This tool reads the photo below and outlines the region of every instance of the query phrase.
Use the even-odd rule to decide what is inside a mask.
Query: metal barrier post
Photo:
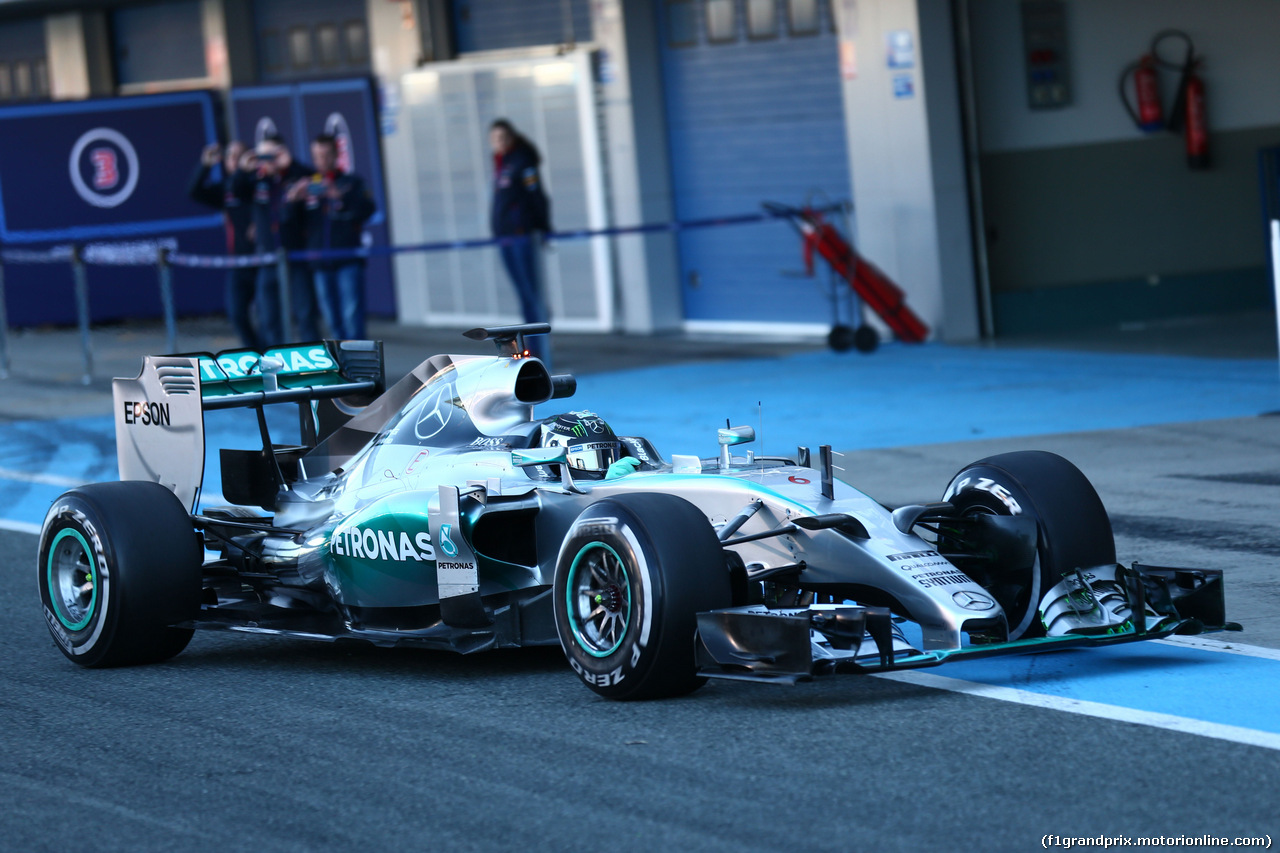
[[[0,378],[8,378],[10,371],[9,331],[5,293],[4,270],[3,259],[0,259]]]
[[[90,309],[86,267],[82,255],[82,247],[73,244],[70,257],[74,281],[79,326],[82,344],[84,371],[81,382],[86,385],[92,383],[93,359],[90,334]]]
[[[281,315],[281,326],[285,342],[293,342],[295,330],[292,313],[292,301],[290,267],[287,250],[280,248],[277,254],[277,269],[279,302]]]
[[[157,253],[160,294],[166,330],[166,352],[173,354],[177,351],[176,339],[177,335],[175,309],[172,288],[172,268],[169,262],[169,248],[160,246]]]

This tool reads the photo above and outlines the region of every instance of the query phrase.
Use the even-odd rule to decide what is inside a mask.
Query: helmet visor
[[[574,469],[600,473],[607,471],[610,465],[619,458],[619,447],[617,442],[589,442],[571,445],[568,449],[568,458],[570,466]]]

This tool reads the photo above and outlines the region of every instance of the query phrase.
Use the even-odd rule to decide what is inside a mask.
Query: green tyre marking
[[[69,527],[61,530],[55,537],[48,550],[46,580],[49,598],[59,622],[68,630],[74,632],[83,630],[89,625],[96,611],[98,591],[97,576],[98,572],[92,549],[79,531]],[[61,583],[55,584],[55,558],[58,554],[60,542],[69,537],[74,537],[87,561],[90,568],[85,580],[93,585],[83,619],[72,621],[68,612],[68,598],[63,592]],[[70,560],[79,557],[68,552],[67,556]]]
[[[623,561],[611,546],[598,542],[591,542],[581,548],[571,564],[566,582],[566,609],[571,630],[580,649],[592,657],[605,658],[616,652],[625,639],[629,628],[632,606],[629,574]],[[594,549],[604,550],[613,557],[622,574],[620,587],[625,597],[624,623],[616,641],[605,650],[598,647],[604,644],[594,642],[584,634],[585,627],[581,622],[575,599],[580,594],[577,585],[579,568],[585,556]]]

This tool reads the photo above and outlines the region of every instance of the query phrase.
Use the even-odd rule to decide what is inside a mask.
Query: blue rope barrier
[[[239,255],[201,255],[173,251],[172,241],[158,241],[151,243],[142,242],[119,247],[114,244],[89,244],[81,255],[86,263],[96,264],[144,266],[157,264],[160,248],[169,249],[167,260],[173,266],[191,268],[222,269],[266,266],[279,262],[280,252]],[[675,233],[687,230],[751,224],[786,218],[789,214],[779,209],[758,213],[592,229],[579,229],[545,233],[541,238],[550,243],[576,241],[596,238],[658,233]],[[297,250],[286,253],[290,261],[316,262],[416,253],[464,250],[514,244],[530,240],[531,235],[437,241],[403,245],[321,250]],[[7,264],[68,263],[73,253],[72,245],[61,245],[45,251],[6,249],[0,251],[0,259]],[[819,212],[832,212],[846,209],[842,203],[813,209]]]

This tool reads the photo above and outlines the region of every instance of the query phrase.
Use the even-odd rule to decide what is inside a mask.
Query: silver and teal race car
[[[1059,456],[1037,450],[991,456],[960,469],[935,503],[889,509],[835,477],[830,445],[784,458],[734,454],[754,438],[748,426],[717,430],[718,454],[665,457],[643,437],[615,435],[603,418],[580,407],[535,419],[534,407],[572,396],[577,383],[526,354],[524,335],[548,333],[546,324],[471,330],[467,338],[496,343],[498,355],[434,355],[387,389],[380,344],[370,341],[324,342],[269,351],[146,357],[138,378],[114,380],[119,480],[75,488],[53,502],[42,528],[37,575],[45,620],[62,653],[84,667],[135,664],[171,659],[201,629],[474,651],[559,643],[577,676],[598,694],[622,700],[687,694],[711,677],[787,683],[840,672],[863,673],[932,666],[959,658],[1123,642],[1227,628],[1220,571],[1118,565],[1107,512],[1083,473]],[[236,407],[256,412],[261,446],[220,450],[222,495],[203,495],[206,413]],[[287,404],[298,408],[297,444],[275,444],[265,408]]]

